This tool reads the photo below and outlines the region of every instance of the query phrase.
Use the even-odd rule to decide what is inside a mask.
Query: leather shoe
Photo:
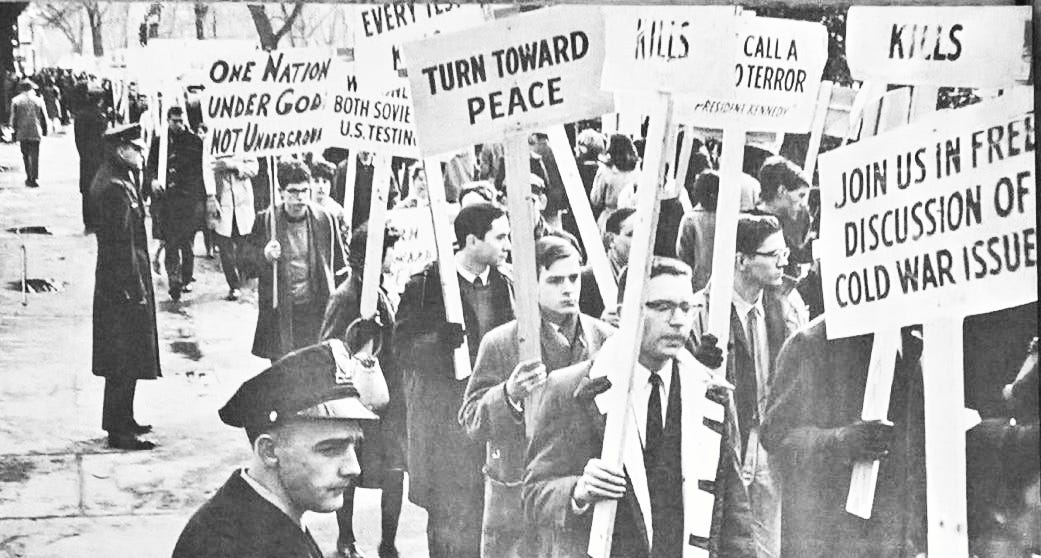
[[[153,429],[152,425],[145,424],[145,425],[140,424],[135,421],[130,427],[130,432],[134,434],[144,434],[152,432]]]
[[[388,545],[381,542],[378,548],[378,558],[399,558],[399,554],[397,548],[392,544]]]
[[[157,446],[154,442],[140,439],[134,434],[109,434],[108,439],[108,446],[113,449],[127,450],[132,451],[151,450]]]
[[[346,543],[340,542],[337,545],[337,556],[341,558],[365,558],[364,554],[357,550],[355,542]]]

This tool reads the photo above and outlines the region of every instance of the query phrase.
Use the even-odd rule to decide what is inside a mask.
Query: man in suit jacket
[[[251,236],[254,259],[259,262],[258,302],[259,306],[258,318],[252,354],[274,361],[289,352],[318,342],[325,309],[330,296],[336,290],[336,275],[345,274],[347,258],[338,230],[328,213],[310,202],[311,175],[306,165],[298,161],[283,161],[277,166],[278,180],[284,202],[257,214]],[[277,293],[274,289],[273,267],[277,268]],[[277,294],[277,308],[272,307]],[[271,234],[272,220],[275,233]]]
[[[727,361],[727,380],[736,386],[734,400],[736,410],[735,417],[740,435],[742,481],[748,487],[752,512],[756,520],[753,524],[758,558],[778,558],[780,551],[780,487],[773,477],[766,452],[760,441],[759,424],[765,409],[769,383],[773,375],[776,357],[785,340],[805,324],[798,312],[781,289],[788,252],[779,221],[771,216],[742,215],[738,220],[730,334],[732,342]],[[697,315],[694,324],[694,336],[699,339],[704,335],[703,325],[708,322],[709,304],[709,287],[696,294]]]
[[[480,525],[484,506],[482,468],[485,453],[482,445],[472,441],[458,422],[458,410],[468,382],[455,378],[453,353],[466,335],[472,364],[484,334],[513,319],[513,281],[499,269],[509,248],[509,222],[502,208],[488,203],[477,203],[461,209],[454,224],[459,250],[455,256],[465,329],[446,320],[440,275],[436,264],[413,276],[405,287],[398,310],[394,342],[394,353],[403,376],[407,413],[409,500],[427,510],[428,547],[431,558],[476,558],[480,553]]]
[[[252,447],[252,457],[248,467],[235,471],[217,493],[193,515],[180,535],[173,552],[173,558],[322,558],[323,554],[302,521],[304,511],[331,512],[342,506],[344,491],[352,485],[360,470],[354,448],[362,435],[361,424],[378,418],[361,401],[352,380],[349,353],[338,339],[293,352],[243,384],[219,412],[223,423],[244,429]]]
[[[527,396],[540,386],[549,372],[584,361],[595,355],[614,329],[599,320],[579,313],[578,304],[582,266],[577,248],[563,237],[548,234],[536,241],[536,266],[538,278],[538,300],[541,316],[541,359],[521,362],[518,353],[518,322],[514,320],[489,332],[481,342],[473,374],[470,378],[459,414],[459,421],[473,441],[486,444],[485,472],[485,497],[482,527],[482,556],[487,558],[527,556],[530,551],[521,504],[521,490],[525,461],[524,403]]]
[[[48,129],[43,101],[35,93],[37,87],[35,83],[27,79],[18,84],[21,93],[12,100],[9,120],[9,124],[14,131],[15,138],[19,141],[27,177],[25,183],[28,187],[38,187],[39,153],[39,148],[42,137],[47,135]]]
[[[619,500],[611,556],[677,558],[693,552],[697,546],[718,557],[754,557],[747,492],[740,481],[738,456],[733,446],[732,414],[719,408],[719,404],[706,398],[707,389],[718,385],[708,370],[687,349],[694,313],[690,267],[675,259],[654,257],[647,286],[642,338],[628,408],[630,429],[624,454],[624,471],[598,458],[602,451],[605,419],[602,410],[621,406],[624,395],[610,388],[612,375],[631,373],[615,366],[627,344],[616,336],[607,342],[593,361],[569,367],[550,375],[532,421],[523,491],[525,514],[536,530],[536,555],[554,557],[585,557],[594,503],[609,499]],[[700,478],[705,457],[717,455],[714,480]],[[698,347],[697,353],[717,366],[722,357]],[[711,526],[702,525],[698,517],[711,517]],[[711,421],[712,416],[723,416],[724,424]]]

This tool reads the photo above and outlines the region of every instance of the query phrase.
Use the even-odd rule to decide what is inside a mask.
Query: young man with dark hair
[[[398,233],[390,229],[385,232],[380,267],[375,269],[381,277],[377,295],[376,315],[372,319],[360,321],[364,266],[368,232],[368,222],[355,229],[351,237],[349,253],[351,276],[337,288],[326,307],[321,336],[323,340],[340,339],[353,351],[359,350],[367,340],[374,339],[378,346],[367,351],[377,353],[377,361],[385,379],[390,399],[387,406],[379,411],[380,421],[363,425],[365,437],[359,451],[362,473],[357,486],[381,490],[381,541],[378,548],[378,558],[398,558],[395,542],[403,496],[403,483],[406,460],[405,403],[400,374],[393,357],[392,345],[395,316],[394,306],[382,282],[383,275],[390,260],[387,256],[399,239]],[[351,487],[344,493],[344,505],[336,512],[339,529],[337,551],[342,558],[364,558],[357,548],[353,525],[355,489]]]
[[[810,190],[810,181],[801,168],[782,156],[773,156],[766,159],[762,165],[758,176],[760,184],[760,202],[757,209],[761,212],[773,215],[779,219],[788,246],[791,251],[791,264],[788,269],[790,275],[797,275],[796,264],[813,262],[810,253],[810,238],[811,222],[808,203]]]
[[[786,339],[805,324],[782,288],[783,269],[787,264],[788,251],[778,220],[771,216],[743,215],[738,219],[733,293],[731,309],[731,343],[727,360],[726,380],[735,385],[734,400],[738,430],[740,434],[741,478],[749,493],[758,558],[777,558],[780,554],[780,484],[771,472],[768,456],[760,440],[759,426],[764,412],[777,355]],[[696,295],[695,338],[700,339],[709,314],[709,286]]]
[[[582,267],[577,248],[563,237],[548,235],[536,241],[536,266],[538,278],[538,300],[541,317],[541,360],[520,361],[518,353],[518,325],[516,319],[494,329],[482,339],[473,374],[470,378],[458,419],[473,441],[486,444],[485,476],[486,481],[481,554],[484,558],[533,556],[523,515],[520,485],[523,479],[525,460],[524,404],[526,397],[541,385],[550,372],[592,358],[615,329],[596,319],[580,314],[578,306]]]
[[[219,412],[222,422],[244,429],[253,451],[249,465],[233,473],[226,483],[189,519],[174,548],[173,558],[320,558],[324,556],[301,519],[305,511],[324,513],[341,508],[344,491],[352,487],[361,470],[354,450],[362,438],[362,425],[378,419],[364,403],[351,379],[350,357],[340,341],[334,340],[293,352],[243,384]]]
[[[619,352],[630,348],[627,341],[616,336],[608,340],[594,359],[550,374],[538,408],[526,410],[534,414],[523,489],[524,511],[537,536],[535,556],[586,557],[593,505],[601,500],[619,500],[611,556],[669,558],[682,556],[684,547],[692,544],[708,550],[712,556],[748,558],[755,557],[746,492],[739,479],[737,455],[733,448],[732,413],[726,410],[715,482],[709,491],[715,494],[709,538],[704,539],[687,532],[684,519],[696,501],[685,501],[685,483],[697,482],[696,461],[702,452],[692,445],[695,436],[683,429],[702,427],[701,418],[687,419],[708,389],[718,386],[704,366],[719,365],[718,356],[699,349],[702,366],[687,348],[695,315],[690,268],[678,260],[655,256],[646,286],[646,299],[636,370],[618,370]],[[628,372],[634,375],[629,399],[636,427],[629,435],[638,437],[643,447],[642,455],[628,455],[624,470],[600,459],[606,418],[595,397],[606,391],[605,398],[623,397],[610,387]]]
[[[610,263],[616,279],[619,279],[623,271],[628,265],[629,252],[635,223],[634,215],[636,210],[629,207],[623,207],[612,213],[605,222],[605,245],[607,249]]]
[[[260,272],[258,288],[258,319],[252,351],[254,355],[275,360],[291,351],[317,342],[327,302],[336,287],[336,276],[345,270],[347,258],[337,226],[330,215],[310,201],[311,176],[304,162],[290,160],[278,162],[277,175],[283,203],[258,213],[251,236],[252,250]],[[277,261],[277,309],[273,304],[276,299],[273,281],[273,265]]]
[[[500,207],[485,202],[461,208],[454,224],[459,249],[455,256],[465,327],[446,321],[439,268],[435,262],[409,280],[401,299],[394,348],[405,383],[408,429],[409,499],[427,510],[428,546],[431,558],[472,558],[480,555],[480,536],[484,486],[481,471],[484,460],[484,447],[470,440],[456,419],[467,381],[456,379],[452,355],[466,335],[472,364],[484,333],[514,318],[512,280],[498,269],[510,247],[508,218]]]
[[[165,241],[165,257],[164,262],[167,271],[169,295],[174,302],[180,301],[182,292],[190,292],[194,276],[194,261],[193,244],[196,233],[203,225],[207,195],[203,182],[202,167],[202,139],[187,127],[182,107],[174,106],[167,110],[168,133],[167,137],[168,147],[166,176],[159,178],[159,136],[153,139],[146,169],[146,183],[155,197],[161,239]]]

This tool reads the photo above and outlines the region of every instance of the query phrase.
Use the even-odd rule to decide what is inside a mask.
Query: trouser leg
[[[133,402],[137,380],[133,378],[112,377],[105,379],[103,406],[102,428],[111,434],[128,432],[133,424]]]
[[[394,546],[403,499],[403,480],[404,472],[400,470],[391,470],[384,473],[382,486],[381,503],[381,545],[390,547]]]
[[[183,284],[182,277],[181,260],[182,252],[179,245],[167,240],[164,256],[164,263],[166,268],[169,288],[170,293],[179,293]]]
[[[27,183],[32,184],[36,184],[38,177],[39,141],[21,141],[20,146],[27,178]]]
[[[186,284],[190,282],[194,279],[194,258],[193,243],[195,235],[193,234],[180,246],[181,256],[181,274],[182,284]]]
[[[240,288],[241,281],[238,266],[238,249],[239,239],[226,237],[215,234],[215,240],[220,252],[220,259],[222,270],[226,279],[229,289],[236,289]]]

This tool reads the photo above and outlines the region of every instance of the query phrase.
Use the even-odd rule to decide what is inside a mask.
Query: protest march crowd
[[[959,108],[937,107],[935,85],[998,88],[973,81],[916,81],[900,74],[904,62],[930,68],[937,60],[905,54],[895,24],[877,40],[890,59],[873,66],[854,59],[855,34],[883,19],[958,24],[966,64],[1004,47],[977,38],[1014,35],[996,23],[980,31],[963,12],[878,8],[846,26],[851,70],[880,67],[874,98],[865,82],[842,117],[849,129],[817,161],[833,84],[820,82],[828,44],[780,19],[727,15],[733,8],[650,8],[602,15],[598,7],[541,9],[435,35],[441,11],[373,5],[367,17],[430,28],[400,40],[391,71],[374,80],[359,42],[350,86],[315,84],[338,72],[287,49],[210,59],[209,83],[183,83],[164,97],[130,84],[115,102],[97,79],[70,88],[70,107],[45,95],[45,116],[19,108],[72,76],[21,81],[10,112],[18,141],[40,143],[24,130],[72,117],[76,128],[84,224],[97,238],[93,373],[105,378],[103,423],[112,449],[153,450],[133,411],[136,381],[161,377],[155,301],[184,302],[193,292],[196,235],[219,257],[230,301],[255,288],[258,309],[252,352],[272,365],[243,384],[217,415],[224,423],[244,429],[253,455],[186,524],[173,557],[320,557],[303,512],[336,512],[339,556],[359,557],[353,523],[355,489],[381,489],[381,557],[392,557],[404,498],[425,509],[431,558],[580,556],[761,558],[958,556],[1025,557],[1041,554],[1037,350],[1035,123],[1031,87],[998,76],[1003,91]],[[933,106],[885,127],[878,111],[908,83]],[[697,55],[714,36],[711,52],[740,73],[733,93],[689,84],[721,74]],[[262,134],[316,131],[298,142],[239,142],[233,131]],[[273,93],[284,57],[295,100]],[[650,92],[627,102],[600,91],[606,89]],[[234,94],[261,104],[236,115]],[[773,142],[751,142],[758,129],[777,133]],[[783,141],[786,133],[804,137],[800,148]],[[964,291],[971,269],[984,269]]]

